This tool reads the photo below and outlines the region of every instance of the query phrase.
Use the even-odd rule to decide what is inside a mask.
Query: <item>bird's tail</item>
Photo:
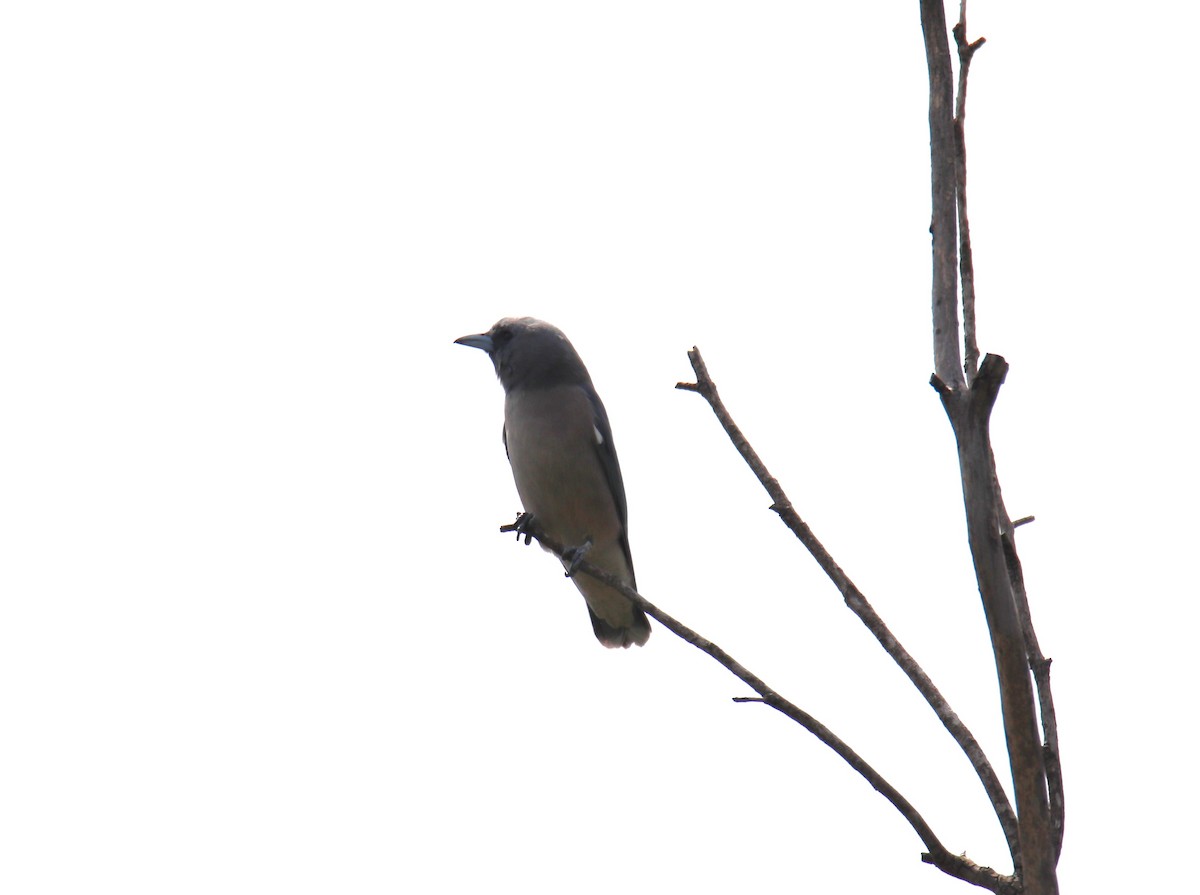
[[[644,646],[650,635],[650,625],[646,615],[619,591],[588,575],[580,573],[573,576],[572,580],[585,599],[595,635],[602,645],[609,648],[627,648],[632,645]],[[631,587],[636,589],[636,583],[627,551],[620,542],[592,547],[586,557],[599,567],[611,572]],[[565,560],[564,566],[570,567]]]
[[[647,641],[651,631],[648,619],[642,610],[629,605],[629,617],[618,624],[613,624],[597,615],[589,604],[588,609],[595,635],[601,644],[609,648],[627,648],[632,645],[643,646]]]

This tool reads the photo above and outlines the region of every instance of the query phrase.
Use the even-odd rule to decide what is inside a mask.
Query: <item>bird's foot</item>
[[[535,526],[534,516],[528,512],[523,512],[518,515],[513,523],[500,527],[500,533],[515,532],[518,541],[524,536],[526,545],[530,545],[533,535],[532,533]]]
[[[573,577],[582,561],[587,553],[592,547],[593,543],[590,538],[585,540],[582,544],[576,547],[569,548],[564,551],[563,559],[566,564],[566,569],[565,576],[569,578]]]

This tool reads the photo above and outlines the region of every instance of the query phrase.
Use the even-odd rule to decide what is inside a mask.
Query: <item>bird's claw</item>
[[[565,577],[572,578],[577,571],[585,556],[592,546],[592,541],[588,538],[584,543],[576,547],[569,548],[564,551],[563,560],[567,565]]]
[[[518,541],[524,536],[526,545],[530,544],[533,536],[534,518],[532,514],[528,512],[523,512],[518,515],[513,523],[500,527],[500,533],[515,532]]]

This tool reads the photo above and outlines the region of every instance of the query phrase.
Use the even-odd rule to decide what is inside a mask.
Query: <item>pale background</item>
[[[748,691],[710,660],[658,629],[645,649],[610,653],[594,642],[582,603],[550,557],[495,533],[519,508],[500,444],[501,391],[484,356],[450,344],[510,313],[546,317],[572,336],[609,408],[629,493],[632,545],[644,594],[718,643],[846,739],[914,801],[951,850],[1008,870],[1000,833],[973,774],[937,722],[777,519],[699,397],[672,389],[699,344],[732,411],[804,516],[1002,765],[996,691],[968,554],[950,428],[930,387],[927,79],[916,2],[238,3],[7,3],[0,35],[0,577],[0,888],[9,893],[948,892],[971,890],[919,862],[920,841],[881,797],[809,735],[766,708],[730,702]],[[1174,891],[1195,845],[1195,410],[1197,75],[1189,42],[1200,22],[1192,4],[976,2],[970,32],[989,38],[973,66],[968,129],[981,343],[1013,364],[993,419],[1000,470],[1012,516],[1036,515],[1019,540],[1042,644],[1054,664],[1068,800],[1063,892]]]

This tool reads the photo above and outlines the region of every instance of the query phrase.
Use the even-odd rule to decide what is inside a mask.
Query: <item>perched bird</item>
[[[547,535],[579,553],[586,552],[586,559],[636,589],[627,531],[626,495],[606,411],[576,350],[558,328],[537,319],[526,317],[502,319],[485,333],[460,337],[455,343],[481,349],[489,355],[505,392],[504,442],[518,492],[524,508]],[[583,573],[571,577],[586,601],[596,638],[608,648],[645,644],[651,631],[646,615],[618,591]],[[570,575],[571,562],[563,561]]]

